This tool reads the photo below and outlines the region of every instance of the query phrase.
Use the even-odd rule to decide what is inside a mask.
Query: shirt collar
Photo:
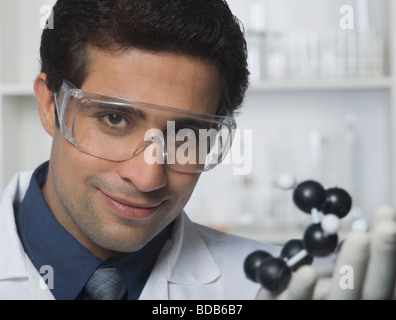
[[[172,225],[167,227],[143,248],[136,252],[126,253],[119,258],[103,261],[92,254],[84,247],[56,220],[44,198],[41,190],[45,183],[48,173],[48,161],[36,169],[33,175],[25,197],[16,211],[16,221],[19,235],[24,248],[37,270],[44,266],[51,266],[54,272],[53,287],[51,291],[55,298],[61,300],[70,300],[76,298],[94,271],[101,265],[106,265],[110,264],[116,267],[125,281],[128,289],[128,299],[137,299],[141,293],[158,255],[164,244],[170,236]]]

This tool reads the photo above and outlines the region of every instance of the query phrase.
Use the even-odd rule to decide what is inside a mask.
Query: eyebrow
[[[98,101],[90,100],[93,102],[93,106],[96,108],[104,110],[108,110],[109,109],[123,113],[125,113],[131,115],[135,115],[145,120],[147,119],[147,115],[143,111],[138,109],[131,106],[116,105],[108,104],[104,101]]]
[[[146,113],[138,108],[134,108],[133,106],[130,106],[107,104],[106,101],[100,101],[90,100],[96,108],[106,110],[110,109],[112,110],[131,115],[135,115],[144,120],[147,120],[148,117]],[[189,128],[206,129],[210,129],[215,128],[216,124],[210,122],[192,118],[187,117],[183,118],[182,117],[178,118],[170,118],[165,121],[174,121],[176,126],[180,128]]]
[[[176,118],[178,119],[170,120],[168,121],[174,121],[177,126],[177,127],[190,128],[192,127],[200,129],[208,129],[213,128],[214,123],[210,125],[212,126],[208,126],[209,122],[196,119],[188,118]]]

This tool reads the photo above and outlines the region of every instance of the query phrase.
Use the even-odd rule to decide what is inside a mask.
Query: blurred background
[[[279,176],[286,173],[294,176],[299,183],[308,179],[318,180],[325,188],[336,186],[346,189],[353,196],[353,210],[342,222],[346,230],[352,222],[363,217],[369,221],[374,209],[383,204],[395,204],[396,160],[395,117],[396,99],[396,77],[394,68],[396,60],[396,4],[390,0],[228,0],[231,10],[240,19],[246,34],[248,46],[251,82],[241,113],[237,116],[238,129],[233,147],[226,162],[211,171],[203,173],[186,211],[193,220],[233,233],[271,242],[282,243],[292,237],[300,238],[306,225],[312,221],[310,216],[296,209],[292,200],[292,191],[281,190],[276,183]],[[51,139],[41,127],[32,87],[33,80],[39,71],[39,45],[42,28],[52,26],[44,24],[55,1],[45,0],[1,0],[0,8],[0,192],[17,171],[33,169],[49,157]]]

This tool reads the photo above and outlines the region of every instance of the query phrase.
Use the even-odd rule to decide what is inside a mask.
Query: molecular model
[[[286,289],[289,283],[293,272],[303,265],[312,264],[314,257],[323,257],[329,255],[337,248],[338,242],[338,237],[337,233],[340,226],[340,220],[348,214],[352,206],[352,200],[349,194],[344,190],[337,187],[326,189],[319,183],[311,180],[305,181],[297,185],[294,178],[290,176],[282,176],[278,181],[279,187],[285,190],[293,190],[293,200],[296,206],[302,211],[312,215],[312,224],[306,229],[302,239],[293,239],[287,242],[282,249],[279,257],[274,257],[264,251],[256,251],[252,253],[245,259],[244,266],[246,277],[252,281],[260,283],[262,287],[276,294],[281,292]]]

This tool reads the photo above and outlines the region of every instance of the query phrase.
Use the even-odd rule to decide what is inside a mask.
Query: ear
[[[39,111],[41,122],[46,132],[52,136],[54,136],[55,126],[55,102],[53,93],[48,89],[46,82],[47,77],[45,73],[41,73],[36,77],[34,84],[34,89]]]

